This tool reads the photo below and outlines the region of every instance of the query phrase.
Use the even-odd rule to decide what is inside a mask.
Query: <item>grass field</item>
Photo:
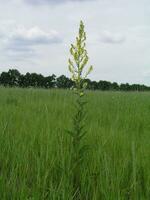
[[[0,88],[0,199],[5,200],[42,200],[46,199],[55,200],[70,200],[74,199],[70,180],[66,172],[69,168],[70,162],[70,154],[69,150],[70,136],[64,131],[72,126],[71,117],[73,114],[73,105],[74,99],[71,91],[56,90],[24,89],[8,89]],[[84,141],[85,144],[90,145],[90,148],[85,157],[82,169],[82,180],[81,184],[83,200],[146,200],[150,199],[150,93],[136,93],[102,92],[88,92],[87,96],[88,100],[87,112],[88,112],[87,126],[88,132]]]

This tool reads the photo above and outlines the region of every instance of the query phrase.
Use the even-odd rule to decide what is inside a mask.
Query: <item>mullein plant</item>
[[[73,189],[74,194],[76,199],[77,199],[77,197],[81,196],[81,166],[87,150],[87,145],[84,145],[84,138],[87,132],[86,129],[86,108],[85,91],[87,86],[86,79],[87,77],[93,69],[92,65],[86,68],[89,59],[88,54],[86,48],[86,33],[84,30],[84,25],[82,21],[80,23],[79,33],[77,38],[76,36],[76,40],[75,44],[71,44],[70,52],[71,54],[71,59],[69,59],[69,70],[72,76],[71,79],[73,80],[74,84],[74,85],[73,89],[76,96],[75,105],[75,113],[73,117],[73,123],[72,130],[67,132],[71,135],[71,163],[70,170]]]

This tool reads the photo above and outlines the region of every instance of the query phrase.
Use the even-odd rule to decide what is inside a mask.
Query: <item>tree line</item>
[[[73,87],[74,86],[74,82],[69,78],[64,75],[57,77],[53,74],[49,76],[44,76],[40,74],[34,73],[26,73],[25,75],[20,73],[17,69],[9,69],[8,72],[2,72],[0,75],[0,85],[6,87],[19,87],[26,88],[30,87],[41,88],[48,88],[46,89],[53,88],[58,88],[69,89]],[[103,81],[104,80],[96,81],[91,81],[90,79],[86,79],[87,85],[87,89],[92,90],[99,90],[106,91],[110,90],[117,91],[150,91],[150,87],[148,86],[137,84],[129,84],[127,83],[123,84],[119,84],[115,82]]]

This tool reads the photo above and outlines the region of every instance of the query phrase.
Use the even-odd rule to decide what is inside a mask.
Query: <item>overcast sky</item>
[[[0,0],[0,72],[8,70],[10,68],[17,68],[21,73],[31,72],[42,73],[43,75],[54,74],[59,75],[64,74],[69,76],[67,64],[69,53],[70,44],[73,43],[78,32],[79,23],[81,19],[84,21],[87,34],[87,47],[90,59],[90,64],[94,65],[94,70],[90,76],[91,80],[103,80],[134,83],[142,83],[150,85],[150,0],[5,0]]]

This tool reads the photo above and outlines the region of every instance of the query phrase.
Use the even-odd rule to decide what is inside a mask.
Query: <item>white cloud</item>
[[[95,1],[93,0],[23,0],[26,2],[33,5],[37,5],[48,4],[55,4],[59,3],[72,2],[80,2],[91,1]]]
[[[61,39],[59,35],[56,31],[50,31],[48,32],[44,31],[38,27],[33,27],[29,29],[24,28],[26,27],[20,26],[12,33],[9,36],[10,41],[12,44],[16,44],[22,46],[40,45],[46,44],[57,43],[61,42]]]
[[[132,36],[139,38],[137,39],[141,38],[146,39],[150,39],[150,26],[148,25],[139,25],[141,26],[136,26],[129,29],[128,32],[129,34],[134,35]]]
[[[105,30],[106,31],[101,32],[100,35],[100,41],[104,43],[119,44],[125,42],[126,38],[124,35],[117,33],[115,33],[115,34]]]
[[[58,32],[54,30],[49,31],[45,31],[40,28],[37,26],[29,28],[25,28],[24,26],[16,26],[14,22],[8,22],[4,23],[3,24],[3,28],[0,29],[0,34],[1,42],[4,46],[5,51],[10,54],[12,55],[16,55],[16,53],[23,54],[33,55],[35,51],[36,46],[43,45],[48,45],[52,44],[61,43],[62,41],[62,39]]]

